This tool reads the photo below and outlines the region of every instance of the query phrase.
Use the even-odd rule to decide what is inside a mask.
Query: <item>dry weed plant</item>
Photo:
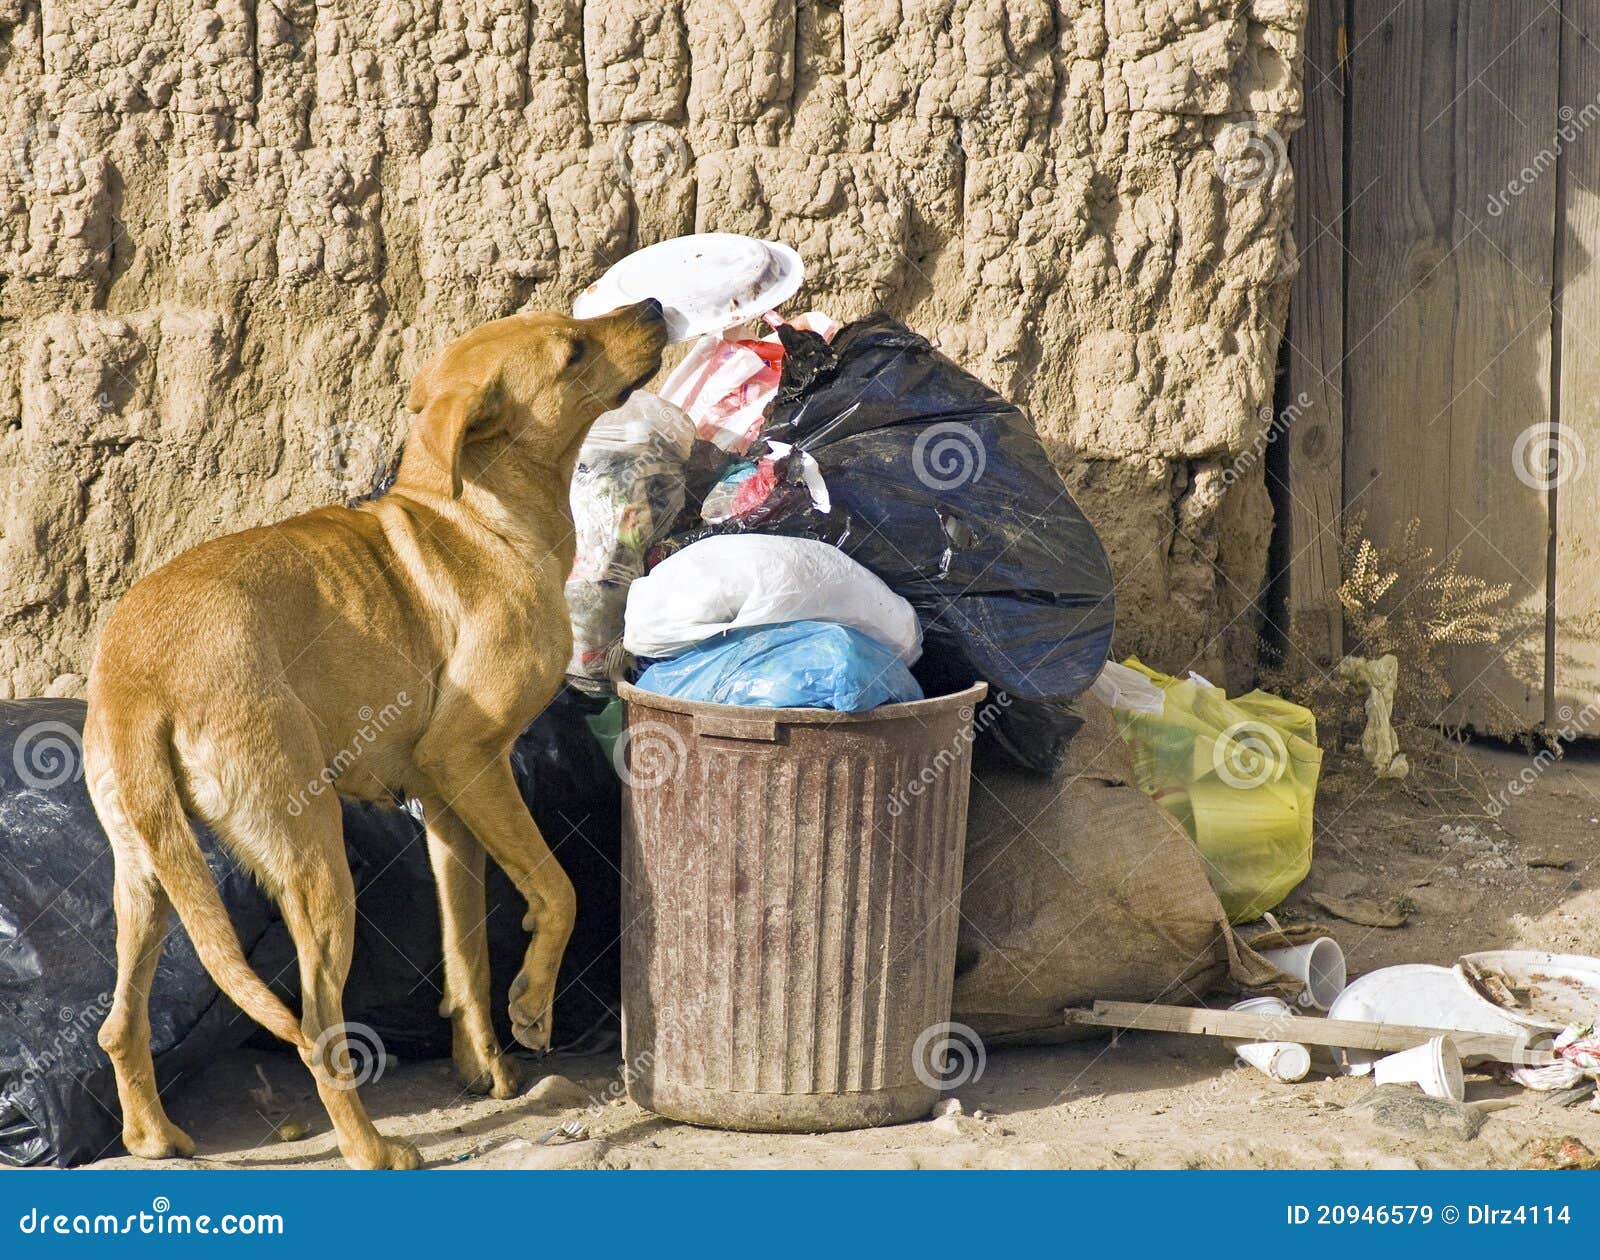
[[[1461,755],[1461,731],[1449,727],[1447,713],[1454,693],[1448,673],[1450,651],[1466,646],[1492,647],[1505,641],[1517,626],[1517,614],[1508,604],[1512,587],[1462,572],[1458,553],[1441,558],[1421,540],[1422,521],[1413,518],[1392,542],[1382,545],[1366,535],[1366,513],[1353,512],[1344,523],[1341,542],[1341,583],[1335,595],[1343,620],[1347,653],[1373,658],[1392,653],[1400,663],[1393,721],[1401,746],[1414,766],[1406,790],[1415,794],[1472,792],[1477,769]],[[1325,749],[1337,752],[1358,736],[1365,722],[1363,690],[1343,684],[1334,672],[1292,659],[1268,678],[1266,684],[1313,710]],[[1486,734],[1512,734],[1524,726],[1510,710],[1492,699]]]

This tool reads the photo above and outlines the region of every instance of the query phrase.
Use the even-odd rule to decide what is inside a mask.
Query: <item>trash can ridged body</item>
[[[864,1127],[924,1117],[939,1095],[918,1076],[914,1059],[919,1035],[949,1020],[958,924],[974,707],[986,692],[981,683],[960,694],[849,715],[810,709],[762,709],[677,700],[622,686],[626,703],[623,868],[623,1050],[630,1093],[642,1106],[675,1119],[732,1129],[807,1131]]]

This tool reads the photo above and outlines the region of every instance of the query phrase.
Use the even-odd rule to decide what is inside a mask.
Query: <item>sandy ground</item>
[[[552,1058],[524,1065],[532,1085],[514,1100],[494,1101],[464,1095],[446,1062],[396,1063],[363,1094],[382,1129],[416,1141],[431,1168],[859,1167],[914,1168],[1520,1167],[1540,1141],[1570,1134],[1600,1152],[1600,1112],[1550,1106],[1545,1097],[1481,1076],[1468,1076],[1468,1111],[1444,1118],[1448,1127],[1424,1132],[1397,1129],[1372,1113],[1373,1087],[1363,1079],[1314,1076],[1297,1085],[1279,1085],[1238,1064],[1214,1040],[1131,1032],[1116,1040],[991,1052],[982,1076],[958,1090],[962,1114],[878,1130],[815,1136],[748,1135],[700,1129],[657,1118],[621,1096],[618,1057]],[[1335,923],[1353,974],[1404,960],[1451,964],[1462,952],[1504,946],[1600,953],[1600,894],[1592,869],[1600,850],[1600,749],[1582,749],[1542,771],[1521,751],[1479,747],[1472,752],[1473,791],[1480,801],[1520,775],[1533,775],[1532,787],[1496,820],[1468,799],[1372,781],[1357,768],[1328,774],[1318,801],[1318,849],[1313,874],[1281,916],[1326,918],[1308,894],[1409,898],[1415,908],[1403,928],[1379,929]],[[196,1138],[202,1157],[169,1167],[332,1166],[339,1162],[327,1121],[296,1058],[242,1050],[221,1060],[170,1097],[173,1118]],[[583,1138],[539,1140],[569,1120],[583,1126]],[[285,1118],[304,1126],[305,1136],[282,1140]],[[127,1157],[102,1161],[99,1167],[145,1167]],[[271,1083],[271,1099],[262,1106],[260,1073]]]

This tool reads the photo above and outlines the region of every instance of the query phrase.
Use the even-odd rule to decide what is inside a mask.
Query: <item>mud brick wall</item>
[[[1302,0],[203,0],[0,0],[0,696],[80,693],[97,626],[132,581],[188,545],[367,489],[402,440],[407,377],[452,332],[529,305],[564,307],[578,288],[631,247],[691,230],[725,229],[781,237],[810,263],[807,300],[844,318],[885,305],[1031,411],[1059,468],[1107,541],[1120,581],[1119,650],[1237,680],[1249,670],[1271,517],[1259,461],[1247,455],[1264,429],[1293,259],[1290,177],[1282,148],[1300,113]]]

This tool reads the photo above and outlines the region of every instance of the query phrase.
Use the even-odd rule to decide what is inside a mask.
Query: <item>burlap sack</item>
[[[1086,696],[1077,704],[1085,725],[1072,739],[1066,764],[1053,780],[1000,766],[977,770],[972,787],[953,1017],[992,1042],[1068,1040],[1096,1030],[1064,1027],[1059,1014],[1066,1007],[1103,999],[1195,1004],[1221,986],[1249,992],[1295,993],[1299,985],[1238,941],[1209,882],[1199,851],[1180,825],[1131,783],[1131,764],[1109,709]]]

